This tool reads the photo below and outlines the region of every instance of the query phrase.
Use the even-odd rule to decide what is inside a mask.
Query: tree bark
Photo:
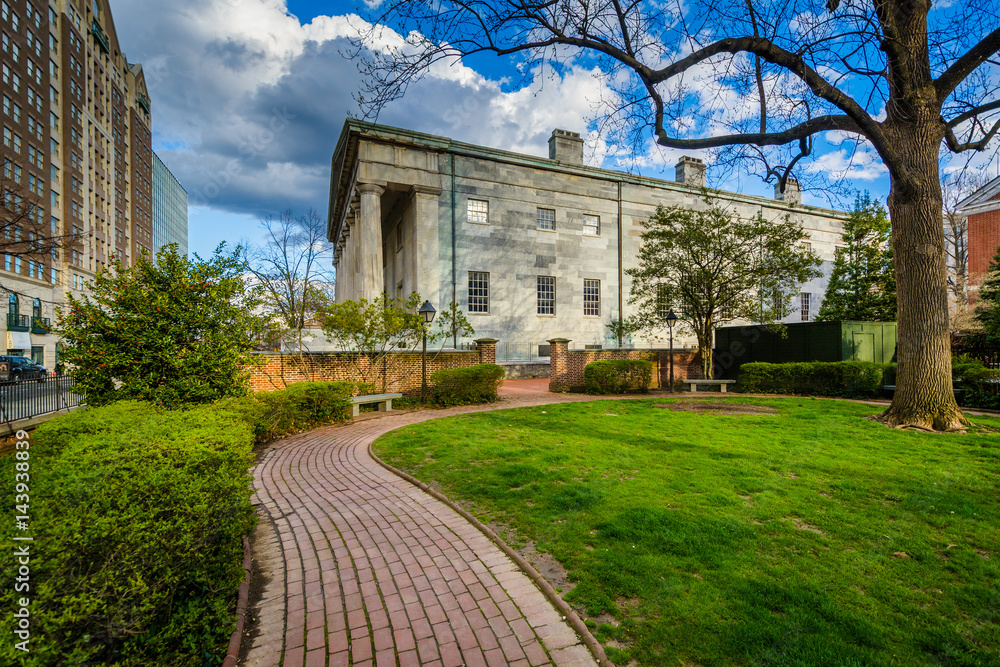
[[[703,379],[714,379],[713,374],[713,365],[714,361],[713,354],[713,338],[711,329],[704,331],[700,331],[697,335],[701,360],[702,372]]]
[[[964,429],[968,424],[954,397],[951,370],[951,355],[948,310],[947,268],[942,215],[942,195],[938,172],[939,121],[917,113],[925,118],[920,122],[892,123],[891,118],[885,127],[895,147],[895,160],[888,161],[891,187],[888,203],[891,220],[897,284],[897,319],[898,327],[896,391],[891,406],[879,417],[886,425],[944,431]]]

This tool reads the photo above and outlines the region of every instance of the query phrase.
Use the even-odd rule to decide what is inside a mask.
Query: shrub
[[[248,469],[252,463],[253,429],[238,414],[210,406],[166,412],[147,404],[125,401],[108,407],[78,411],[41,426],[31,439],[30,515],[32,520],[31,567],[31,654],[19,654],[8,641],[0,649],[0,662],[37,665],[171,664],[179,667],[202,664],[206,656],[224,649],[232,630],[234,594],[242,578],[242,539],[254,525]],[[13,610],[13,586],[1,593],[5,610]],[[14,493],[4,484],[4,506],[14,505]],[[4,553],[4,571],[14,571],[9,553]]]
[[[961,355],[953,358],[952,363],[952,375],[956,387],[964,390],[959,396],[961,405],[968,407],[995,409],[1000,408],[1000,371],[987,368],[982,362],[965,355]]]
[[[257,440],[264,442],[292,433],[304,431],[324,423],[347,421],[351,416],[351,406],[344,399],[351,396],[375,393],[375,385],[346,382],[308,382],[294,384],[281,391],[258,393],[253,396],[253,401],[262,406],[261,416],[257,422]]]
[[[11,640],[0,645],[0,663],[31,665],[165,665],[185,667],[220,663],[234,625],[235,594],[242,578],[242,538],[251,532],[255,519],[250,499],[253,444],[329,421],[345,421],[351,413],[343,399],[357,389],[352,383],[304,383],[279,392],[223,400],[197,407],[166,410],[145,402],[122,401],[103,407],[76,411],[41,425],[30,439],[31,591],[15,592],[12,584],[0,591],[6,626],[13,627],[14,600],[23,596],[31,599],[31,654],[16,651]],[[0,485],[0,501],[8,508],[17,504],[13,484]],[[0,567],[7,573],[16,571],[12,547],[0,554]],[[3,474],[13,481],[15,456],[3,458]],[[8,545],[12,528],[10,521],[0,524],[0,536]]]
[[[891,365],[860,361],[843,361],[839,362],[808,362],[775,364],[758,362],[743,364],[740,368],[737,387],[741,391],[749,393],[771,393],[812,395],[857,398],[868,398],[880,396],[884,380],[884,375]]]
[[[492,402],[498,400],[498,390],[506,374],[501,366],[494,364],[481,364],[463,368],[443,369],[434,372],[431,377],[434,402],[444,406]]]
[[[652,362],[644,360],[610,360],[592,362],[585,367],[584,375],[587,394],[609,394],[648,393],[652,375]]]

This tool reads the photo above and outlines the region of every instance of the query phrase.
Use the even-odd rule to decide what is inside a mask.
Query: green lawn
[[[481,518],[505,523],[563,563],[577,586],[565,596],[588,620],[610,612],[620,624],[602,623],[594,632],[617,664],[668,665],[1000,665],[1000,433],[952,435],[894,431],[864,418],[877,408],[835,400],[793,399],[727,399],[776,409],[773,414],[720,415],[655,408],[670,400],[602,401],[510,410],[436,420],[390,433],[376,442],[375,453],[425,482],[438,481],[447,495],[471,505]],[[979,421],[1000,428],[1000,419]]]

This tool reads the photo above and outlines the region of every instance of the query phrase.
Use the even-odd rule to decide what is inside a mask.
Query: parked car
[[[20,356],[0,355],[0,362],[5,362],[9,364],[9,380],[13,382],[19,382],[27,380],[35,380],[42,382],[49,374],[45,367],[36,363],[31,359],[26,357]]]

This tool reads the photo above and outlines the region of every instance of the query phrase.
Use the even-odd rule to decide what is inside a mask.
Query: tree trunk
[[[713,354],[713,341],[712,330],[709,328],[708,330],[700,331],[697,335],[699,347],[699,352],[701,359],[702,373],[703,379],[714,379],[713,374],[713,365],[714,361]]]
[[[891,134],[897,150],[895,164],[889,164],[891,187],[888,203],[891,222],[897,284],[897,316],[898,330],[896,391],[891,405],[879,418],[888,425],[943,431],[961,429],[969,424],[955,401],[952,382],[946,259],[942,212],[942,197],[938,169],[938,148],[941,140],[936,120],[919,123],[899,124]]]

